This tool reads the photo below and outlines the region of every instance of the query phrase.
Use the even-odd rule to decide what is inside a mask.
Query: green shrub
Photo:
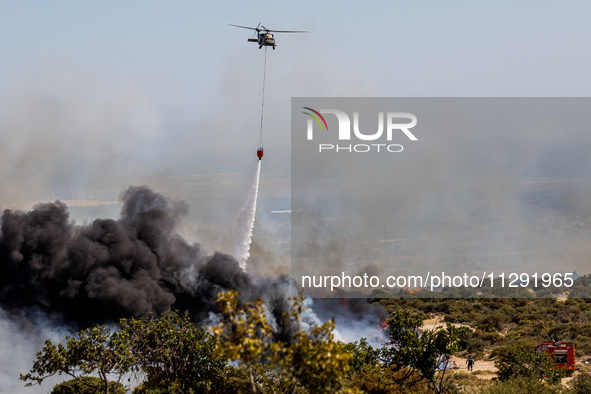
[[[498,369],[498,375],[500,379],[504,381],[519,377],[521,377],[541,380],[545,380],[551,383],[559,383],[566,372],[564,369],[556,369],[552,357],[548,353],[534,351],[524,347],[517,347],[509,350],[499,357],[495,364]]]
[[[480,391],[481,394],[521,394],[519,393],[527,394],[531,393],[540,394],[559,394],[563,391],[558,387],[548,385],[535,378],[519,377],[502,382],[499,382]]]
[[[565,302],[565,306],[575,306],[579,305],[579,304],[578,300],[571,299],[567,299]]]
[[[502,345],[494,348],[490,354],[489,358],[501,357],[506,355],[510,353],[508,352],[514,347],[512,346],[506,345]]]
[[[477,357],[482,357],[484,350],[487,344],[480,339],[476,338],[474,339],[473,339],[468,349],[467,350],[468,353],[472,354]]]
[[[349,374],[359,372],[367,367],[375,367],[379,366],[380,349],[375,349],[369,344],[365,338],[361,338],[360,340],[352,343],[347,343],[342,345],[345,352],[353,355],[348,361],[350,369]]]
[[[500,342],[502,338],[500,334],[497,332],[485,332],[479,337],[482,341],[490,343],[491,345],[496,344]]]
[[[79,379],[72,379],[55,385],[50,394],[92,394],[104,392],[104,383],[98,377],[82,377]],[[122,384],[117,382],[109,382],[109,394],[125,394],[126,390]]]
[[[591,393],[591,373],[585,370],[583,370],[575,377],[571,383],[571,387],[574,393],[575,394],[586,394]]]
[[[396,371],[390,368],[381,368],[373,366],[366,366],[363,370],[357,373],[353,374],[349,382],[348,386],[369,394],[407,393],[432,393],[426,383],[417,372],[413,372],[407,369]]]
[[[486,332],[501,331],[506,323],[508,322],[508,316],[498,311],[484,316],[478,321],[477,326],[480,329]]]
[[[577,337],[577,339],[573,341],[574,346],[575,344],[576,356],[579,357],[586,355],[591,355],[591,338],[582,335]]]

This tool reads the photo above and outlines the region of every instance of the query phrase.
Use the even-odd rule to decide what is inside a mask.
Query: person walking
[[[470,355],[467,360],[466,362],[468,370],[469,371],[473,371],[473,367],[475,363],[474,359],[473,359],[472,355]]]

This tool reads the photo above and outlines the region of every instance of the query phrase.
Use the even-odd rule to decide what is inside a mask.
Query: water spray
[[[246,268],[246,263],[250,255],[250,247],[252,242],[252,238],[256,212],[258,193],[260,177],[261,165],[262,162],[259,160],[254,180],[251,188],[249,192],[248,197],[244,206],[238,215],[236,222],[239,234],[239,239],[234,254],[239,263],[240,266],[245,272]]]

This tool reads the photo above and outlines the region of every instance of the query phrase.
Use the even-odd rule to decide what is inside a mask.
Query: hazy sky
[[[268,146],[287,146],[289,139],[289,99],[294,96],[588,96],[591,91],[591,81],[585,77],[591,67],[591,54],[586,50],[591,30],[588,21],[591,5],[583,1],[478,1],[415,2],[411,1],[341,1],[257,2],[149,1],[84,1],[0,1],[0,103],[12,100],[24,91],[40,91],[58,97],[71,89],[81,89],[90,96],[99,94],[101,102],[125,98],[130,94],[141,98],[139,111],[150,112],[154,128],[187,144],[206,148],[219,147],[221,142],[239,147],[256,140],[260,107],[263,51],[245,40],[253,35],[247,30],[230,27],[228,23],[255,26],[260,22],[271,29],[308,29],[309,34],[277,35],[278,49],[268,53],[267,95],[265,140]]]

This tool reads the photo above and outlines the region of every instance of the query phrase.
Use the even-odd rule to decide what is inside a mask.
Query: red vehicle
[[[539,346],[539,350],[545,351],[551,355],[553,359],[555,364],[558,368],[567,370],[567,376],[571,376],[574,372],[576,368],[575,363],[575,348],[574,344],[567,342],[542,342]]]

